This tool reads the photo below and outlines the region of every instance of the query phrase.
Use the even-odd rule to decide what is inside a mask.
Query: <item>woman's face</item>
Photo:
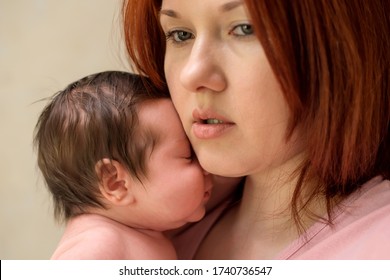
[[[165,72],[174,105],[202,166],[209,172],[224,176],[243,176],[262,172],[268,168],[276,167],[296,154],[300,151],[300,145],[295,132],[289,142],[286,142],[286,131],[290,114],[288,106],[261,45],[255,35],[243,1],[219,0],[163,0],[160,21],[167,38],[165,62]]]

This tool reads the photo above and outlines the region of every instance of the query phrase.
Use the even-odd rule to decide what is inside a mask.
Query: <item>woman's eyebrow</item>
[[[180,15],[176,12],[175,11],[170,9],[165,9],[167,10],[160,10],[159,15],[160,18],[162,16],[160,15],[165,15],[169,17],[176,18],[180,18]]]
[[[241,0],[235,0],[223,4],[219,9],[219,10],[221,13],[228,12],[244,4],[243,3]],[[160,10],[159,14],[159,18],[161,15],[165,15],[169,17],[175,18],[179,18],[181,17],[180,14],[173,10],[169,9],[163,9],[165,10]]]
[[[243,3],[241,0],[234,0],[236,1],[231,1],[223,4],[219,9],[221,12],[228,12],[244,4]]]

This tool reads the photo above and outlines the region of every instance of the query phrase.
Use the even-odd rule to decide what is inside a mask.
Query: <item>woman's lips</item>
[[[193,133],[197,138],[202,139],[209,139],[218,137],[225,133],[228,130],[234,126],[234,123],[230,121],[223,116],[216,113],[210,110],[201,110],[195,109],[193,112],[193,122],[192,129]]]
[[[234,125],[232,124],[223,123],[221,124],[207,124],[195,122],[194,124],[193,122],[192,129],[193,133],[197,138],[202,139],[208,139],[220,137],[223,134]]]

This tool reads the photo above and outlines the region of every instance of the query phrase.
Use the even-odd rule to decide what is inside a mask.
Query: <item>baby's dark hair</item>
[[[100,178],[95,170],[96,163],[102,159],[107,158],[118,161],[128,169],[130,174],[139,180],[146,175],[145,158],[145,152],[154,142],[151,131],[139,129],[137,114],[138,105],[142,102],[151,99],[165,97],[150,86],[145,86],[145,78],[131,73],[115,71],[107,71],[85,77],[71,84],[53,96],[42,112],[36,125],[34,135],[34,145],[37,149],[38,159],[38,165],[44,177],[47,186],[52,195],[54,203],[54,214],[57,219],[67,220],[71,217],[85,212],[87,208],[93,207],[106,208],[102,202],[98,186]]]

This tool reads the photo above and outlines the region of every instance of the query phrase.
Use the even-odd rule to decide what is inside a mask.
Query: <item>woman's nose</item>
[[[195,41],[189,54],[189,56],[180,74],[180,80],[182,84],[188,91],[193,92],[209,91],[216,92],[220,92],[224,90],[226,86],[226,81],[223,70],[221,60],[221,54],[217,48],[212,46],[204,41]]]

